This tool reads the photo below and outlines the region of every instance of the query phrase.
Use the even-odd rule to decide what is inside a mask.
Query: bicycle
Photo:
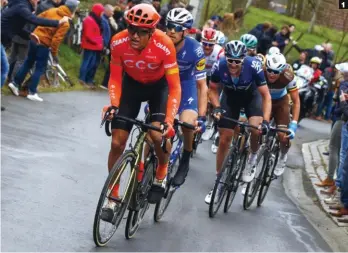
[[[246,129],[251,128],[258,129],[258,127],[251,125],[247,123],[236,120],[222,115],[223,118],[236,123],[240,127],[240,131],[237,138],[233,139],[233,142],[226,157],[225,158],[221,168],[221,172],[218,174],[213,190],[211,200],[209,206],[209,215],[212,219],[215,216],[221,205],[225,195],[227,191],[224,207],[224,212],[227,213],[232,204],[239,186],[239,183],[242,182],[241,178],[244,170],[249,152],[249,144],[250,132]]]
[[[279,129],[271,126],[266,137],[266,141],[261,145],[259,150],[258,155],[256,166],[258,167],[259,163],[263,160],[262,166],[260,170],[257,169],[257,173],[252,181],[247,184],[246,190],[244,196],[243,202],[243,206],[244,210],[249,209],[253,202],[259,190],[261,191],[260,187],[262,187],[262,193],[259,192],[258,201],[258,206],[261,205],[267,193],[269,185],[270,185],[271,177],[269,178],[265,175],[270,172],[268,167],[273,166],[271,172],[270,176],[272,176],[274,171],[275,165],[268,165],[268,162],[273,162],[277,162],[278,157],[273,161],[273,156],[271,160],[272,148],[276,148],[277,155],[279,152],[279,141],[277,142],[277,138],[274,138],[277,132],[281,132],[288,133],[288,131],[283,129]],[[271,125],[275,124],[272,120]],[[268,187],[265,189],[266,185]]]
[[[194,137],[192,147],[193,149],[191,153],[191,159],[195,153],[196,155],[197,149],[199,144],[202,143],[202,133],[200,130],[198,133],[197,131],[194,135]]]
[[[132,123],[136,126],[132,133],[131,140],[136,129],[140,131],[136,142],[133,146],[131,141],[129,145],[130,149],[126,150],[117,161],[110,172],[106,180],[99,199],[95,214],[93,230],[93,236],[95,244],[100,247],[106,245],[115,233],[121,222],[125,212],[131,202],[134,205],[131,209],[128,215],[125,233],[127,239],[131,238],[135,234],[144,215],[148,207],[147,196],[148,192],[152,185],[157,165],[157,161],[152,144],[146,140],[147,131],[151,130],[163,132],[161,128],[156,127],[137,119],[132,119],[118,115],[115,115],[116,118]],[[105,203],[110,200],[117,203],[111,223],[112,227],[110,232],[104,240],[99,230],[101,218],[100,216]],[[116,184],[120,183],[121,176],[126,172],[126,168],[129,163],[130,167],[130,175],[126,184],[126,188],[122,197],[116,198],[112,197],[111,193]],[[139,165],[141,160],[145,143],[150,147],[145,163],[144,170],[144,174],[141,182],[138,182],[137,177]],[[106,135],[111,136],[110,128],[110,123],[107,119],[111,112],[110,107],[106,113],[101,125],[105,124]],[[162,147],[165,152],[166,140],[164,137],[162,140]]]
[[[175,124],[176,139],[172,138],[171,141],[172,145],[177,142],[176,148],[172,151],[169,162],[167,176],[167,180],[168,184],[163,197],[160,202],[156,204],[154,214],[154,219],[157,223],[162,218],[175,192],[179,187],[174,187],[172,183],[174,177],[176,173],[178,168],[177,163],[180,159],[183,149],[183,134],[179,129],[179,125],[195,131],[195,126],[189,124],[184,122],[177,122],[180,124]]]
[[[279,156],[280,148],[280,144],[277,132],[282,132],[288,134],[290,131],[279,128],[274,127],[274,120],[272,120],[269,132],[266,137],[266,140],[264,148],[265,149],[264,156],[264,163],[265,169],[260,188],[257,201],[257,205],[259,208],[262,204],[267,194],[270,185],[272,181],[278,178],[278,177],[274,175],[274,170],[277,164]]]

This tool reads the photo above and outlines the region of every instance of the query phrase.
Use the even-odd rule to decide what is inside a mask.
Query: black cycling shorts
[[[154,83],[144,84],[140,83],[132,78],[128,75],[124,73],[122,84],[122,92],[120,100],[119,110],[118,115],[119,115],[134,119],[137,117],[141,108],[141,103],[147,101],[149,104],[149,108],[151,113],[150,122],[164,122],[166,113],[168,96],[168,86],[166,78],[164,77],[156,82]],[[112,129],[121,129],[130,132],[134,124],[118,119],[114,118],[111,125]]]
[[[220,101],[221,107],[225,112],[224,115],[230,118],[237,120],[239,119],[241,110],[243,107],[247,118],[258,116],[263,117],[262,102],[262,98],[258,90],[232,90],[225,88]],[[232,122],[225,119],[221,118],[218,123],[218,128],[224,128],[233,129],[237,125]]]

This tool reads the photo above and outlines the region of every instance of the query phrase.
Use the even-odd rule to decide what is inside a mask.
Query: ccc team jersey
[[[272,99],[279,99],[287,95],[288,91],[290,92],[298,89],[296,82],[296,80],[294,77],[293,69],[292,69],[291,65],[287,64],[287,66],[280,75],[278,79],[274,83],[270,83],[267,77],[266,70],[265,71],[265,75],[266,79]]]
[[[220,45],[216,44],[215,44],[212,52],[209,56],[205,56],[206,60],[206,67],[207,75],[210,76],[211,76],[211,70],[213,66],[220,58],[220,57],[224,55],[224,51],[222,47]]]
[[[127,29],[113,36],[111,43],[111,57],[110,68],[109,91],[112,106],[119,106],[121,94],[122,94],[122,79],[123,71],[135,80],[144,85],[151,85],[155,83],[165,76],[168,83],[169,92],[167,105],[166,122],[173,124],[174,118],[177,112],[181,97],[181,91],[179,73],[176,57],[176,51],[173,43],[169,37],[163,32],[157,29],[156,29],[152,35],[147,45],[143,50],[139,51],[132,48],[130,42],[130,40]]]
[[[226,89],[242,90],[255,89],[260,86],[266,85],[265,75],[263,70],[261,61],[254,57],[249,56],[245,57],[243,63],[240,75],[238,78],[235,78],[230,75],[227,64],[226,58],[223,56],[219,61],[215,63],[212,69],[211,80],[213,82],[222,84]]]

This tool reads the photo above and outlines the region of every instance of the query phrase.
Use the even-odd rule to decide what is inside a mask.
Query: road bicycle
[[[226,116],[222,115],[221,117],[238,125],[240,129],[238,136],[234,138],[231,146],[227,155],[224,160],[222,165],[221,172],[217,176],[213,190],[211,200],[209,206],[209,215],[211,218],[215,216],[221,205],[226,194],[226,197],[224,207],[224,212],[227,213],[232,204],[239,186],[242,181],[242,176],[246,163],[249,152],[249,145],[250,133],[247,128],[251,128],[258,129],[258,127],[249,124],[241,121],[235,120]]]

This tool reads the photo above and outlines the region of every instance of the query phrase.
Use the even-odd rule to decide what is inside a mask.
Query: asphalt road
[[[204,197],[213,185],[215,173],[215,157],[210,151],[210,142],[203,143],[191,163],[191,167],[187,180],[174,197],[162,221],[156,225],[153,220],[153,207],[149,210],[135,238],[129,241],[124,238],[124,225],[119,229],[106,247],[100,249],[95,247],[92,236],[93,220],[99,195],[107,175],[107,157],[111,141],[99,127],[100,121],[101,109],[109,100],[106,92],[71,92],[69,93],[41,94],[45,101],[39,104],[22,98],[10,97],[3,97],[2,105],[8,109],[2,113],[1,132],[1,163],[2,167],[1,188],[2,193],[1,204],[2,217],[1,228],[1,251],[332,251],[327,244],[285,194],[281,180],[276,180],[272,185],[266,200],[261,208],[257,208],[255,203],[249,211],[243,211],[241,194],[238,193],[229,213],[225,215],[221,209],[214,219],[209,218],[208,207],[204,202]],[[302,142],[307,142],[328,137],[330,125],[305,119],[298,131],[298,136],[289,156],[289,166],[302,167],[303,163],[299,147]]]

